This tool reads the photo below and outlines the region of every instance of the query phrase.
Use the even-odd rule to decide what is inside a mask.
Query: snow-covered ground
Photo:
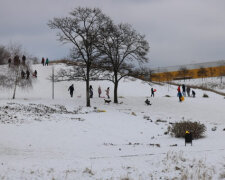
[[[17,90],[16,100],[11,100],[12,91],[1,89],[0,94],[0,179],[109,179],[216,179],[225,179],[225,145],[224,141],[225,131],[225,101],[224,97],[213,93],[196,90],[197,98],[185,98],[184,102],[180,103],[176,95],[177,87],[165,85],[163,86],[151,84],[156,91],[155,97],[150,99],[152,106],[146,106],[143,101],[150,96],[151,86],[147,83],[133,78],[122,80],[119,85],[119,104],[104,104],[104,98],[98,98],[97,89],[100,84],[105,97],[105,88],[110,87],[110,96],[113,97],[113,84],[105,81],[90,82],[94,90],[94,97],[91,101],[91,108],[85,107],[85,82],[61,82],[55,84],[55,100],[51,99],[52,95],[52,85],[48,78],[51,73],[52,67],[44,67],[36,64],[32,68],[38,70],[38,77],[32,89],[28,91]],[[193,141],[193,146],[184,146],[184,139],[172,137],[165,133],[170,123],[182,120],[198,121],[205,124],[207,128],[204,138]],[[68,88],[73,83],[75,87],[75,98],[70,98]],[[202,98],[203,93],[208,93],[209,98]],[[56,70],[64,65],[55,65]],[[212,131],[212,127],[217,127],[216,131]]]
[[[213,77],[209,78],[203,78],[202,80],[202,78],[187,80],[183,81],[185,80],[172,81],[175,83],[183,84],[188,85],[192,85],[200,87],[202,87],[214,90],[220,92],[225,93],[225,77]]]

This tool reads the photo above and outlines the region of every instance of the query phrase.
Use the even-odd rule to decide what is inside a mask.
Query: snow
[[[96,81],[89,83],[93,86],[94,94],[90,108],[85,107],[85,82],[61,82],[55,84],[55,99],[51,99],[52,85],[48,79],[52,71],[52,66],[33,65],[33,70],[37,70],[38,78],[29,91],[17,90],[16,99],[12,100],[12,91],[1,89],[0,94],[0,179],[127,179],[219,179],[225,178],[225,145],[224,141],[225,115],[225,100],[223,96],[217,94],[196,89],[196,98],[186,97],[184,102],[179,103],[175,86],[150,84],[133,78],[122,80],[119,85],[119,104],[104,104],[104,98],[98,98],[97,89],[100,84],[104,97],[106,88],[110,86],[110,96],[113,97],[113,84],[106,81]],[[164,133],[170,124],[182,120],[197,121],[206,124],[207,130],[204,138],[193,141],[193,146],[184,146],[184,139],[176,138]],[[73,83],[75,87],[74,99],[69,96],[68,87]],[[154,98],[150,98],[150,92],[151,86],[157,90]],[[143,103],[148,96],[153,106],[147,106]],[[65,65],[54,65],[56,71]],[[202,98],[203,93],[209,94],[209,98]],[[217,127],[216,131],[212,131],[212,127]],[[156,120],[165,120],[162,123]],[[107,112],[101,112],[97,110],[104,110]]]

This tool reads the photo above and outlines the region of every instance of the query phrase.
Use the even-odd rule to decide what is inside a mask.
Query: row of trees
[[[61,18],[55,18],[49,21],[48,26],[52,29],[58,30],[58,40],[64,43],[68,43],[72,44],[72,47],[70,57],[73,61],[80,65],[69,69],[61,69],[58,73],[55,78],[58,81],[81,80],[86,81],[86,105],[90,107],[89,86],[89,81],[94,80],[108,80],[114,83],[114,103],[118,103],[117,93],[119,82],[123,77],[130,75],[134,72],[136,67],[148,61],[146,56],[149,50],[149,45],[144,36],[140,34],[132,28],[132,26],[128,24],[116,24],[98,8],[90,9],[92,8],[83,8],[79,7],[72,11],[67,17]]]
[[[169,72],[167,72],[163,73],[163,78],[162,76],[158,74],[154,74],[154,72],[150,72],[152,73],[151,77],[157,79],[157,81],[161,81],[161,78],[165,79],[169,82],[170,81],[174,79],[172,78],[178,77],[178,79],[183,79],[185,81],[187,79],[192,77],[193,76],[193,72],[185,67],[181,67],[178,72],[176,76],[174,77],[173,73]],[[202,78],[202,80],[206,77],[211,76],[209,77],[214,77],[216,73],[216,72],[215,68],[208,68],[200,67],[198,71],[197,70],[197,75]],[[225,64],[223,65],[222,65],[217,68],[219,76],[221,80],[221,84],[222,82],[222,80],[225,75]]]

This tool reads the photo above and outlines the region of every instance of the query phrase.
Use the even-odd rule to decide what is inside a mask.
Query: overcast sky
[[[43,56],[52,59],[59,59],[68,56],[68,45],[63,45],[57,41],[56,32],[49,29],[46,23],[54,17],[60,17],[67,16],[70,11],[79,6],[86,7],[98,7],[107,15],[111,17],[116,23],[122,22],[131,24],[140,34],[145,34],[150,46],[150,51],[148,56],[152,67],[163,67],[168,66],[220,60],[225,59],[225,0],[0,0],[0,45],[7,45],[11,42],[21,43],[25,50],[34,55],[40,58]]]

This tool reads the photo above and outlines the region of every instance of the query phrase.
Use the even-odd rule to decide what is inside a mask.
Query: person
[[[24,79],[25,77],[25,73],[22,69],[21,74],[21,78]]]
[[[109,93],[110,89],[108,86],[107,90],[105,90],[106,92],[106,96],[107,94],[108,99],[110,99]]]
[[[101,97],[101,95],[102,91],[100,86],[99,85],[98,90],[99,97]]]
[[[193,141],[192,133],[188,131],[186,131],[185,134],[185,145],[186,147],[186,143],[191,143],[191,147],[192,145],[192,139]]]
[[[196,91],[192,90],[192,95],[194,99],[196,94],[195,92]]]
[[[90,94],[90,98],[93,98],[93,89],[91,84],[89,88]]]
[[[37,78],[37,71],[35,70],[33,74],[33,76]]]
[[[29,79],[30,73],[28,69],[26,72],[26,77],[27,75],[26,79]]]
[[[73,83],[68,89],[69,92],[70,90],[70,96],[73,97],[74,87]]]
[[[8,62],[9,68],[11,65],[12,59],[10,58],[9,57]]]
[[[145,101],[146,105],[151,105],[149,99],[148,101],[148,97]]]
[[[183,96],[187,97],[186,96],[186,88],[184,84],[182,84],[182,92]]]
[[[154,97],[154,90],[155,89],[151,88],[151,97]]]
[[[189,98],[190,96],[190,86],[187,86],[187,94]]]
[[[22,57],[22,64],[25,65],[26,57],[24,54]]]
[[[179,85],[177,90],[178,92],[179,101],[181,102],[182,100],[181,101],[182,93],[181,95],[180,85]]]
[[[18,66],[20,64],[20,60],[18,55],[17,54],[14,58],[14,65]]]
[[[41,62],[43,66],[45,65],[45,61],[44,57],[42,57],[42,61]]]
[[[47,57],[45,64],[46,65],[47,65],[48,67],[49,61]]]

